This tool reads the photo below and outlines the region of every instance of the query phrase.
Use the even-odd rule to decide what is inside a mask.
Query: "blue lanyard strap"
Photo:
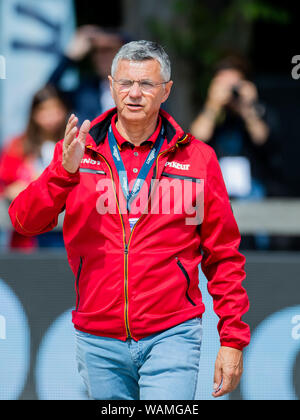
[[[122,159],[120,153],[111,125],[110,126],[108,132],[108,139],[112,155],[119,177],[120,182],[125,198],[127,202],[127,208],[130,212],[130,206],[132,202],[139,193],[148,175],[150,170],[160,151],[164,140],[164,131],[163,126],[158,137],[148,155],[138,175],[133,187],[131,191],[129,191],[129,187],[127,173]]]

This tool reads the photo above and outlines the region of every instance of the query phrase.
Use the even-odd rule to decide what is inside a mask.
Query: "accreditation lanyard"
[[[158,137],[148,155],[136,179],[133,187],[131,191],[129,191],[129,187],[127,173],[122,159],[120,153],[111,125],[110,126],[108,132],[108,139],[111,151],[113,158],[119,177],[119,178],[124,195],[127,202],[127,210],[130,211],[130,206],[132,202],[139,193],[148,175],[153,163],[158,155],[164,141],[164,131],[163,126]]]

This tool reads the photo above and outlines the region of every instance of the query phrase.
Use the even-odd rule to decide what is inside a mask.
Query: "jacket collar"
[[[93,147],[91,148],[98,147],[105,140],[112,118],[117,112],[117,108],[112,108],[101,115],[92,122],[90,131],[87,139],[86,146]],[[189,136],[186,136],[183,130],[176,122],[167,112],[160,108],[160,115],[162,119],[162,123],[165,129],[165,133],[168,145],[173,147],[177,142],[184,143],[189,142]]]

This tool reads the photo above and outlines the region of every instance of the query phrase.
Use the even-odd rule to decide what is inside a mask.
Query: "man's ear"
[[[173,86],[173,82],[172,80],[170,81],[169,82],[165,84],[165,90],[164,95],[162,101],[163,104],[168,98],[170,94],[172,86]]]

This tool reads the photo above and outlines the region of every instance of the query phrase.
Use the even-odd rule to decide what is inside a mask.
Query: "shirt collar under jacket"
[[[112,129],[117,142],[121,149],[126,146],[130,146],[132,148],[136,147],[135,146],[135,145],[124,138],[118,131],[116,127],[117,118],[117,114],[116,114],[112,117],[111,121]],[[153,134],[146,140],[140,144],[140,146],[149,145],[153,146],[161,130],[162,122],[160,115],[158,118],[158,123],[156,128]]]

